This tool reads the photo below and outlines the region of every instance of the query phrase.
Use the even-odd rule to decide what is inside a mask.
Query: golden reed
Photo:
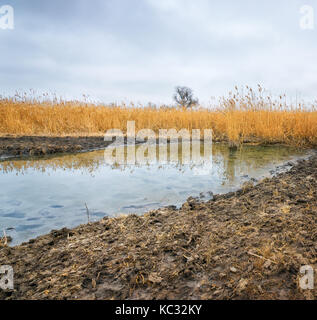
[[[0,135],[20,135],[77,136],[102,135],[109,129],[117,129],[126,130],[127,121],[135,121],[136,130],[148,128],[158,132],[159,129],[213,129],[215,140],[229,141],[238,144],[248,141],[267,143],[282,143],[300,146],[317,146],[317,112],[314,104],[308,107],[301,104],[287,105],[285,96],[281,96],[274,100],[270,96],[265,96],[263,90],[260,86],[256,92],[246,86],[247,91],[244,95],[237,89],[229,94],[229,97],[221,99],[217,108],[210,109],[200,108],[189,110],[164,106],[160,107],[140,107],[121,105],[122,106],[90,104],[77,101],[69,102],[56,100],[49,102],[38,99],[0,98]]]

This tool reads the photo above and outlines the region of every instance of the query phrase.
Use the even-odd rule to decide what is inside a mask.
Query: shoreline
[[[36,136],[0,136],[0,159],[5,160],[13,158],[19,158],[35,156],[42,156],[58,154],[62,154],[93,151],[99,149],[105,148],[112,142],[104,141],[104,136],[97,136],[75,137],[70,136],[64,137]]]
[[[114,218],[105,218],[100,221],[70,229],[55,231],[14,247],[0,247],[0,264],[12,265],[15,275],[15,291],[0,292],[0,299],[317,299],[317,290],[301,290],[298,284],[300,267],[305,264],[317,268],[317,226],[317,156],[313,155],[308,160],[299,160],[289,171],[280,173],[271,179],[267,178],[255,186],[248,184],[238,191],[216,196],[206,203],[190,197],[179,210],[173,206],[151,211],[141,216],[133,215]]]
[[[14,136],[10,135],[4,136],[0,136],[0,160],[21,159],[35,156],[37,157],[64,154],[68,154],[94,151],[103,149],[110,145],[113,142],[104,141],[104,136],[91,135],[91,136],[53,136]],[[261,139],[255,138],[245,140],[242,145],[279,145],[288,146],[287,144],[276,141],[276,142],[261,141]],[[222,138],[214,138],[212,143],[229,143],[228,139]],[[310,146],[298,146],[301,149],[309,149],[314,148],[314,145]],[[127,142],[127,137],[124,137],[125,145]],[[136,140],[136,144],[142,143],[137,141]],[[297,147],[292,145],[289,145],[291,147]]]

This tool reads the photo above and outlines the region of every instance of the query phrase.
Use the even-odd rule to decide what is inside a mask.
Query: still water
[[[189,196],[197,196],[205,200],[211,199],[213,193],[226,193],[237,189],[245,182],[251,179],[260,179],[269,175],[275,167],[291,160],[304,156],[303,152],[292,148],[277,146],[245,146],[240,150],[232,151],[224,144],[213,144],[209,154],[205,154],[202,146],[200,150],[200,161],[184,162],[180,153],[179,160],[167,158],[165,162],[160,161],[158,155],[148,156],[147,161],[133,165],[129,164],[111,164],[104,151],[98,151],[68,155],[32,159],[0,161],[0,236],[5,229],[6,234],[12,236],[14,245],[49,232],[53,229],[76,226],[88,220],[86,204],[89,210],[90,221],[98,220],[105,216],[114,216],[124,213],[143,213],[149,210],[170,205],[180,206]],[[123,149],[125,156],[128,151]]]

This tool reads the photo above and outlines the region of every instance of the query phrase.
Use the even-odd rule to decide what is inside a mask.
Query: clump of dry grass
[[[190,110],[178,109],[164,106],[160,107],[147,106],[147,107],[105,105],[101,105],[76,101],[68,102],[56,99],[50,101],[24,97],[0,98],[0,135],[44,135],[55,136],[76,135],[80,136],[93,135],[102,135],[109,129],[117,128],[126,131],[127,121],[136,121],[136,130],[147,128],[153,129],[156,133],[160,129],[213,129],[215,140],[228,140],[237,144],[246,141],[257,141],[265,143],[283,143],[295,145],[317,145],[317,112],[314,105],[308,108],[301,104],[289,105],[285,102],[285,95],[274,100],[269,96],[265,96],[263,89],[259,86],[257,92],[247,87],[247,91],[244,95],[237,88],[227,97],[220,100],[218,108],[212,109],[199,108]]]

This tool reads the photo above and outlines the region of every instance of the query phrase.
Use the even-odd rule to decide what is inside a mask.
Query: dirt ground
[[[204,202],[191,198],[179,209],[170,207],[152,211],[140,216],[132,215],[115,218],[107,218],[95,223],[83,225],[71,230],[62,229],[15,247],[0,246],[0,265],[11,265],[14,270],[14,291],[0,291],[0,299],[317,299],[316,273],[314,290],[303,290],[299,288],[300,266],[310,265],[317,271],[317,156],[299,161],[290,171],[282,173],[271,179],[265,179],[255,186],[247,184],[239,191],[223,195],[216,195],[212,201]]]
[[[9,136],[0,136],[0,157],[4,157],[39,156],[60,153],[70,153],[94,150],[104,148],[109,145],[109,142],[104,141],[104,137],[91,136],[83,137],[57,137],[25,136],[21,137]]]

